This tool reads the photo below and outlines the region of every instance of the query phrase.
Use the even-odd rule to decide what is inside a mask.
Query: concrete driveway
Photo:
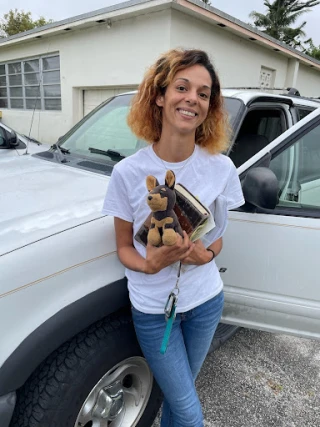
[[[197,381],[197,386],[204,413],[206,427],[320,427],[320,341],[303,339],[282,335],[278,335],[245,329],[240,329],[234,337],[213,353],[208,356]],[[152,427],[159,427],[158,418]]]

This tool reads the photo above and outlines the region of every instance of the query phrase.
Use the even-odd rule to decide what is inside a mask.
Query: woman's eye
[[[183,86],[179,86],[176,88],[180,91],[183,91],[187,89]]]
[[[200,97],[206,99],[208,99],[208,95],[205,93],[200,93]]]

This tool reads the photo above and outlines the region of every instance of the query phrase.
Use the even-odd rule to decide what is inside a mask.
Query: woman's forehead
[[[200,65],[196,65],[192,66],[182,70],[179,70],[175,75],[173,79],[173,81],[179,80],[180,79],[191,83],[195,83],[199,85],[206,86],[211,89],[212,83],[211,77],[208,71],[204,66]]]

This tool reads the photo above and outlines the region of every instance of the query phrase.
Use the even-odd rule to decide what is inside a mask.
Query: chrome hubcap
[[[144,411],[149,399],[153,383],[153,378],[150,370],[144,358],[140,357],[133,357],[125,360],[114,367],[104,375],[91,391],[87,397],[77,417],[74,427],[133,427],[137,425]]]
[[[124,393],[119,382],[114,385],[112,385],[101,390],[98,395],[96,404],[93,409],[92,412],[93,417],[105,419],[114,420],[120,413],[123,407],[124,401]]]

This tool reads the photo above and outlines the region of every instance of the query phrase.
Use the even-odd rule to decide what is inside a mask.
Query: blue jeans
[[[222,313],[224,298],[223,291],[215,297],[203,304],[187,312],[178,314],[174,322],[167,350],[164,355],[160,354],[160,349],[166,326],[164,314],[145,314],[132,307],[133,320],[138,340],[144,355],[164,395],[164,400],[162,412],[161,427],[203,427],[203,418],[201,406],[195,387],[195,380],[205,359]]]

